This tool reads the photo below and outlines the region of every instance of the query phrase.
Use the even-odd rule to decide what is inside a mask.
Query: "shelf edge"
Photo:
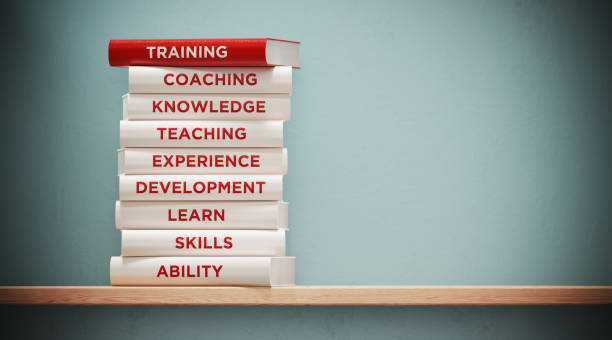
[[[100,286],[1,286],[0,291],[0,305],[113,305],[117,306],[140,305],[258,306],[448,306],[488,306],[535,305],[581,305],[612,304],[612,286],[301,286],[268,288],[264,287],[122,287]]]

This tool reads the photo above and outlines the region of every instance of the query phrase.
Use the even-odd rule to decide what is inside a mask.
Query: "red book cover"
[[[127,40],[110,40],[108,52],[110,66],[167,66],[186,67],[209,66],[291,66],[299,69],[299,42],[264,38],[260,39],[251,39],[149,39]]]

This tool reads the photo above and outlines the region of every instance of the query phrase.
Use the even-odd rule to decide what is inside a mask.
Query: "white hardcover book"
[[[288,66],[264,67],[162,67],[134,66],[129,68],[129,93],[229,93],[233,94],[246,93],[260,93],[291,94],[292,80],[292,68]]]
[[[121,231],[122,236],[121,241],[122,256],[285,256],[285,230],[277,230],[125,230]]]
[[[282,175],[119,175],[119,195],[121,201],[128,200],[266,200],[277,201],[282,200]]]
[[[282,148],[128,148],[118,150],[118,170],[119,174],[235,174],[286,174],[287,168],[287,150]]]
[[[120,121],[120,147],[126,147],[283,147],[283,121],[175,121],[167,120],[165,121]]]
[[[123,98],[123,120],[280,120],[285,121],[289,120],[291,108],[290,104],[291,98],[288,94],[281,95],[277,94],[248,94],[234,95],[212,94],[125,94]]]
[[[278,229],[287,229],[288,223],[288,203],[272,201],[254,201],[250,202],[242,201],[160,201],[155,202],[149,201],[117,201],[115,216],[117,229],[127,230],[132,229]]]
[[[110,266],[110,281],[113,286],[263,286],[290,286],[295,284],[294,275],[294,257],[111,257]]]

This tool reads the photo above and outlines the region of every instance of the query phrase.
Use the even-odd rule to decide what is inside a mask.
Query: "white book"
[[[263,200],[278,201],[282,200],[282,175],[119,175],[119,195],[121,201],[128,200]]]
[[[263,286],[290,286],[295,284],[294,275],[294,257],[111,257],[110,266],[110,281],[113,286]]]
[[[126,147],[283,147],[283,121],[171,121],[120,121],[120,147]]]
[[[233,94],[246,93],[262,93],[291,94],[292,80],[292,68],[288,66],[264,67],[164,67],[134,66],[129,68],[129,93],[229,93]]]
[[[260,174],[287,174],[287,150],[282,148],[127,148],[118,150],[118,174],[125,174]]]
[[[115,215],[116,227],[123,230],[134,229],[278,229],[287,229],[288,223],[288,203],[271,201],[143,201],[117,201]]]
[[[127,256],[285,256],[285,230],[276,230],[125,230],[121,231],[121,256]]]
[[[127,94],[123,96],[123,120],[280,120],[285,121],[289,120],[291,107],[290,103],[291,97],[287,94],[242,94],[238,95],[206,94]]]

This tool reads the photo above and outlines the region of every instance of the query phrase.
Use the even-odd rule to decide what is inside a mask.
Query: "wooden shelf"
[[[559,305],[612,304],[612,286],[302,286],[269,288],[253,287],[121,287],[99,286],[5,286],[0,288],[0,304],[23,305],[200,305],[223,306],[329,306],[358,305],[367,306],[450,305]]]

